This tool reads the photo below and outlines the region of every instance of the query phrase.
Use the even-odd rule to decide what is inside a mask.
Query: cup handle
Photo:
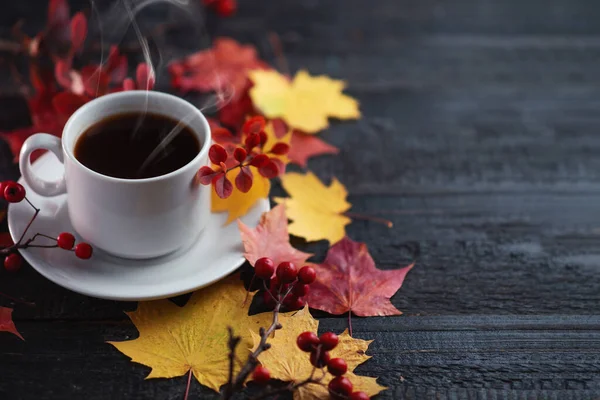
[[[52,135],[44,133],[39,133],[27,138],[21,149],[19,159],[19,164],[21,175],[28,186],[36,193],[43,196],[54,196],[66,193],[66,187],[64,175],[58,181],[47,181],[38,177],[31,169],[30,156],[33,151],[40,149],[49,150],[56,156],[61,163],[64,163],[61,143],[61,139]]]

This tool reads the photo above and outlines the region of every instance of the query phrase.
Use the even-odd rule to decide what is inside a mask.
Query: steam
[[[118,0],[105,10],[101,10],[95,0],[90,0],[92,15],[95,21],[90,23],[90,28],[97,30],[91,37],[99,38],[102,50],[98,73],[107,60],[106,53],[111,44],[119,45],[134,38],[139,45],[141,56],[149,68],[145,89],[148,91],[150,87],[150,79],[154,79],[157,86],[160,85],[159,78],[170,61],[209,46],[210,42],[199,0]],[[215,80],[219,80],[224,89],[205,97],[203,101],[195,105],[202,111],[220,109],[230,102],[235,94],[232,86],[222,82],[215,59],[213,57],[211,69]],[[189,123],[195,114],[191,114],[180,121],[175,128],[168,132],[139,168],[140,175],[150,164],[158,161],[167,155],[168,146],[172,141]],[[135,128],[131,133],[133,141],[141,132],[140,128],[148,111],[148,96],[146,96],[144,110]],[[173,40],[166,31],[156,31],[158,26],[176,28],[180,36]],[[194,48],[181,47],[186,44],[193,44]]]

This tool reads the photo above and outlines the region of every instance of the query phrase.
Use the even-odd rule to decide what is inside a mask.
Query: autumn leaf
[[[287,382],[293,381],[298,382],[309,377],[313,368],[309,360],[309,355],[298,348],[296,344],[296,339],[299,334],[306,331],[317,332],[319,322],[312,317],[307,307],[293,314],[280,314],[279,321],[284,328],[275,332],[275,336],[267,341],[272,345],[270,349],[259,356],[259,360],[270,372],[272,378]],[[371,341],[351,338],[345,330],[339,337],[339,343],[330,353],[332,358],[342,358],[347,362],[348,372],[344,375],[353,383],[355,391],[363,391],[371,397],[388,388],[380,385],[376,382],[377,378],[354,375],[353,370],[371,357],[365,354]],[[300,387],[293,392],[294,400],[313,400],[329,398],[327,385],[333,377],[327,372],[320,384],[310,384]],[[261,338],[255,332],[251,332],[255,349]],[[317,371],[314,377],[320,377],[321,373]]]
[[[360,115],[357,101],[353,98],[342,93],[346,85],[344,81],[332,79],[326,76],[312,76],[307,72],[302,70],[298,72],[292,81],[275,71],[271,70],[255,70],[247,73],[254,84],[250,91],[250,96],[255,106],[268,118],[282,118],[291,128],[298,129],[306,133],[314,134],[328,127],[328,117],[343,119],[358,119]]]
[[[133,361],[153,368],[147,378],[169,378],[183,375],[191,371],[199,382],[216,391],[228,381],[228,351],[227,342],[229,338],[227,327],[231,327],[236,335],[242,337],[237,356],[241,359],[245,359],[249,353],[247,349],[251,347],[250,331],[255,331],[270,324],[271,317],[268,313],[248,317],[248,305],[244,306],[246,291],[237,274],[201,290],[195,292],[184,307],[180,307],[167,300],[140,302],[136,311],[127,314],[138,330],[140,335],[137,339],[120,342],[109,342]]]
[[[343,314],[349,312],[359,316],[377,316],[398,315],[402,314],[390,301],[391,297],[399,290],[408,272],[413,268],[414,264],[395,270],[378,270],[365,244],[353,241],[346,237],[330,248],[323,264],[312,264],[317,273],[317,280],[311,285],[307,300],[308,306],[336,315]]]
[[[273,199],[279,204],[285,204],[288,218],[293,221],[288,228],[290,234],[305,238],[309,241],[328,240],[332,245],[342,239],[345,235],[345,226],[352,220],[343,214],[352,206],[346,200],[347,192],[345,188],[335,177],[329,186],[325,186],[311,171],[305,175],[291,172],[281,177],[282,185],[291,198],[277,198]]]
[[[301,167],[306,168],[308,159],[316,156],[328,154],[338,154],[340,149],[327,143],[315,136],[304,134],[298,131],[294,131],[291,140],[290,151],[288,154],[290,161],[301,166]]]
[[[12,319],[12,310],[14,309],[0,306],[0,333],[2,331],[11,333],[15,335],[21,339],[24,340],[22,336],[18,331]]]
[[[225,91],[230,92],[233,101],[242,95],[248,83],[247,72],[252,69],[268,68],[268,65],[259,59],[255,48],[250,45],[242,45],[233,39],[225,37],[215,38],[212,48],[195,53],[180,61],[176,61],[170,64],[169,69],[172,85],[176,89],[186,92],[196,90],[201,92],[214,91],[220,92]]]
[[[293,248],[289,242],[289,237],[287,227],[288,224],[284,206],[280,205],[267,212],[263,213],[260,222],[256,228],[250,228],[238,219],[238,225],[241,235],[245,251],[244,256],[254,267],[256,260],[262,257],[267,257],[273,260],[274,264],[277,265],[284,261],[289,261],[300,267],[305,263],[307,259],[314,254],[305,253]]]
[[[268,197],[271,185],[270,180],[262,176],[255,167],[248,167],[254,177],[252,186],[247,193],[243,193],[234,186],[232,194],[228,197],[224,199],[218,196],[215,190],[211,190],[211,212],[228,212],[228,217],[226,225],[246,214],[255,203],[260,199]],[[285,143],[289,145],[291,138],[291,132],[280,138],[277,138],[271,124],[267,124],[264,131],[267,135],[267,140],[264,145],[264,152],[271,150],[276,143]],[[243,139],[232,135],[229,142],[222,142],[229,152],[235,148],[234,144],[241,143]],[[286,155],[272,156],[278,161],[280,172],[285,171],[285,166],[289,161]],[[234,158],[230,155],[228,162],[235,162]],[[224,140],[225,135],[219,135]]]

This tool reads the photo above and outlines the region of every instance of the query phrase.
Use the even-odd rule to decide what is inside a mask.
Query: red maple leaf
[[[308,135],[295,130],[292,135],[288,157],[290,161],[299,165],[304,168],[307,166],[307,160],[312,157],[327,154],[338,154],[340,149],[325,142],[314,135]]]
[[[293,247],[289,244],[288,223],[285,211],[285,206],[279,205],[268,212],[263,213],[260,222],[256,228],[250,228],[238,219],[238,225],[245,251],[244,256],[250,263],[253,267],[257,259],[267,257],[273,260],[276,265],[284,261],[289,261],[295,264],[300,268],[313,254],[301,252]]]
[[[0,305],[0,332],[4,331],[9,332],[15,335],[21,339],[24,340],[24,339],[18,331],[12,319],[12,314],[13,308],[1,307]]]
[[[225,37],[220,37],[215,40],[212,48],[195,53],[182,60],[171,63],[169,67],[172,86],[176,89],[186,92],[194,90],[205,92],[209,91],[224,92],[234,100],[242,96],[249,80],[247,76],[248,70],[261,68],[266,69],[270,67],[259,59],[255,48],[250,45],[242,45],[233,39]]]
[[[381,270],[376,268],[373,260],[365,244],[354,241],[345,237],[330,248],[323,264],[313,264],[317,274],[317,280],[311,285],[309,294],[306,299],[309,306],[336,315],[347,313],[353,313],[359,316],[374,316],[401,315],[400,311],[393,306],[390,299],[402,285],[406,275],[415,264],[396,270]]]

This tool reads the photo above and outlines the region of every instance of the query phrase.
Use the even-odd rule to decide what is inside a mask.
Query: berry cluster
[[[328,387],[329,393],[332,399],[368,400],[369,396],[363,392],[353,392],[353,386],[349,379],[343,376],[347,371],[347,364],[345,360],[341,358],[331,358],[330,353],[339,343],[339,338],[334,332],[326,332],[319,336],[312,332],[308,331],[300,334],[297,338],[297,346],[303,351],[310,353],[310,361],[313,366],[317,368],[322,368],[327,367],[327,371],[335,377],[329,382]]]
[[[198,173],[200,183],[204,185],[213,185],[217,194],[221,198],[228,198],[233,193],[233,185],[227,177],[227,173],[235,169],[240,169],[235,179],[235,185],[242,193],[247,193],[253,185],[253,175],[250,166],[257,168],[259,174],[268,179],[278,176],[283,166],[280,160],[275,157],[287,154],[289,150],[289,145],[282,142],[277,143],[267,150],[264,146],[268,139],[264,131],[265,119],[259,115],[246,121],[242,128],[242,133],[245,137],[243,145],[235,147],[231,154],[221,144],[213,144],[209,150],[209,157],[215,169],[208,166],[203,166]]]
[[[78,258],[84,259],[88,259],[92,256],[93,250],[91,246],[87,243],[82,242],[75,245],[75,239],[74,235],[68,232],[60,233],[56,239],[45,234],[37,233],[27,241],[23,241],[24,237],[40,210],[35,207],[26,197],[26,190],[21,184],[11,181],[0,182],[0,198],[5,200],[10,203],[18,203],[25,200],[36,212],[29,222],[18,242],[8,247],[0,249],[0,254],[5,255],[4,264],[4,268],[10,272],[14,272],[20,269],[23,260],[18,251],[20,249],[37,247],[48,248],[60,248],[66,250],[73,251]],[[37,245],[33,243],[37,237],[42,237],[52,240],[56,244],[46,245]]]
[[[298,270],[296,266],[290,262],[283,262],[278,265],[276,269],[272,260],[268,258],[264,257],[257,260],[255,264],[255,275],[265,281],[265,291],[263,295],[263,300],[266,306],[273,309],[277,304],[282,304],[287,310],[297,310],[303,308],[306,303],[304,297],[309,293],[309,285],[315,281],[316,275],[315,269],[309,266],[305,266]],[[269,287],[266,286],[266,281],[269,281]]]
[[[208,7],[212,8],[219,16],[224,17],[228,17],[233,15],[237,10],[237,0],[203,0],[203,3]]]

